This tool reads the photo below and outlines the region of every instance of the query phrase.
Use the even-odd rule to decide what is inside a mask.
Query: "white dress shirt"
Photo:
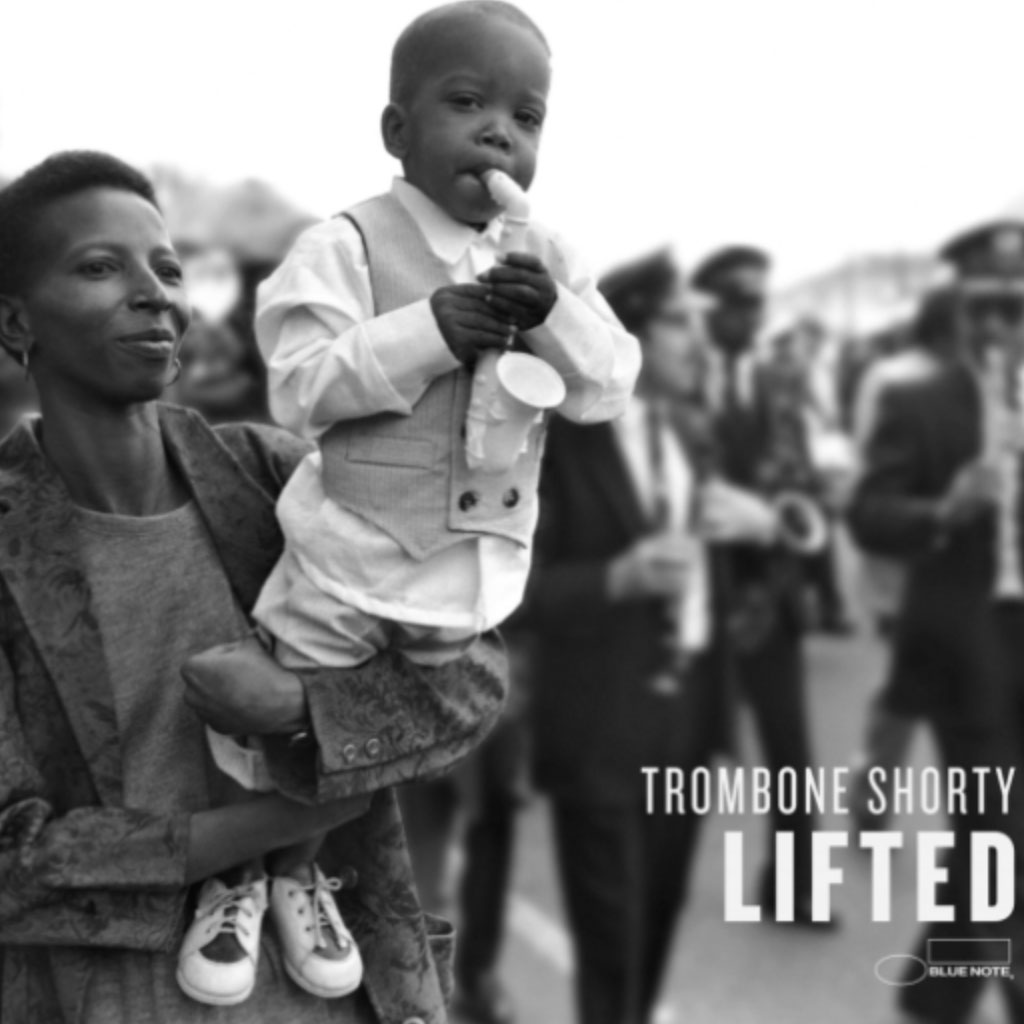
[[[691,651],[703,650],[707,645],[711,634],[710,581],[706,544],[692,532],[691,517],[696,481],[690,464],[677,434],[663,418],[661,439],[665,492],[668,508],[668,528],[686,535],[691,546],[692,558],[685,595],[679,607],[679,638],[682,648]],[[623,414],[614,424],[616,437],[642,508],[650,515],[654,516],[658,493],[651,457],[649,403],[635,395],[629,401]]]
[[[300,435],[315,439],[337,422],[384,413],[408,414],[435,378],[460,366],[443,339],[427,299],[376,317],[362,236],[348,218],[340,217],[312,227],[301,236],[287,259],[259,289],[256,332],[268,370],[271,409],[277,421]],[[413,624],[486,630],[507,617],[522,600],[532,550],[500,537],[472,535],[426,560],[418,562],[377,526],[332,502],[323,493],[318,452],[304,459],[280,497],[278,514],[289,550],[312,582],[327,595],[371,615]],[[560,372],[568,393],[558,412],[577,422],[601,422],[621,414],[639,371],[639,344],[619,325],[578,256],[559,239],[552,239],[560,263],[557,302],[542,325],[523,334],[528,347]],[[469,283],[496,263],[504,219],[498,216],[482,233],[455,221],[415,187],[397,178],[391,191],[419,227],[432,251],[449,268],[452,283]]]

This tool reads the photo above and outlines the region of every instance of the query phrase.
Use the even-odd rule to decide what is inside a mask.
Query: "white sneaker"
[[[307,886],[287,876],[278,876],[273,879],[270,897],[270,910],[282,944],[284,966],[291,978],[304,990],[322,998],[334,998],[347,995],[357,989],[362,980],[363,966],[358,947],[343,921],[332,893],[343,886],[338,878],[326,879],[319,867],[314,865],[315,884]],[[327,949],[329,940],[345,954],[339,959],[327,958],[318,951]]]
[[[178,959],[177,980],[183,991],[198,1002],[218,1006],[229,1006],[243,1002],[252,993],[256,980],[262,919],[267,907],[267,882],[266,877],[231,889],[215,877],[206,881],[201,889],[194,921],[186,933]],[[232,934],[246,954],[241,960],[229,963],[207,959],[202,950],[222,934]]]

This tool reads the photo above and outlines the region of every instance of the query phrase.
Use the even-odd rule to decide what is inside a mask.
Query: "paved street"
[[[660,1018],[681,1024],[820,1024],[882,1024],[896,1019],[891,1009],[894,990],[875,979],[874,966],[882,956],[909,951],[916,930],[912,834],[917,828],[942,829],[943,819],[899,817],[891,827],[906,831],[909,850],[896,855],[893,872],[893,923],[877,925],[869,920],[868,857],[856,848],[837,852],[836,863],[844,871],[844,884],[835,891],[835,904],[844,921],[841,931],[828,934],[765,924],[726,924],[723,920],[723,831],[743,828],[748,859],[744,869],[748,898],[752,898],[762,849],[763,819],[750,817],[710,818],[703,836],[690,904],[679,933]],[[546,807],[539,798],[523,814],[505,974],[519,1005],[521,1024],[571,1024],[570,956],[553,868]],[[882,650],[864,630],[858,637],[843,641],[816,639],[810,644],[810,697],[815,755],[822,765],[845,765],[858,744],[867,700],[882,671]],[[1003,1024],[1002,1005],[991,992],[976,1016],[976,1024]],[[913,763],[927,765],[932,754],[922,729],[913,747]],[[742,740],[743,762],[758,764],[756,745],[745,721]],[[846,830],[851,824],[846,816],[824,820],[823,828]]]

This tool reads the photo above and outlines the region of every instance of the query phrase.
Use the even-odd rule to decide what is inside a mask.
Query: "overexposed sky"
[[[993,215],[1024,195],[1024,0],[522,0],[553,45],[555,72],[539,171],[532,193],[535,213],[570,238],[598,269],[668,241],[687,264],[718,243],[740,240],[761,244],[776,253],[779,279],[790,281],[862,252],[930,248],[972,219]],[[395,166],[379,144],[378,119],[386,98],[390,46],[408,20],[434,4],[417,0],[178,0],[174,4],[136,0],[0,0],[0,174],[11,176],[59,148],[104,148],[136,163],[168,162],[217,182],[259,175],[315,214],[326,216],[386,187]]]

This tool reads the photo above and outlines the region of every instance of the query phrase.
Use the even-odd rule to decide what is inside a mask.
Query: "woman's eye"
[[[165,280],[175,283],[181,283],[183,279],[183,272],[180,266],[173,264],[169,264],[157,269],[157,273]]]
[[[91,260],[79,266],[79,271],[85,276],[94,278],[104,276],[116,269],[111,261],[107,260]]]

